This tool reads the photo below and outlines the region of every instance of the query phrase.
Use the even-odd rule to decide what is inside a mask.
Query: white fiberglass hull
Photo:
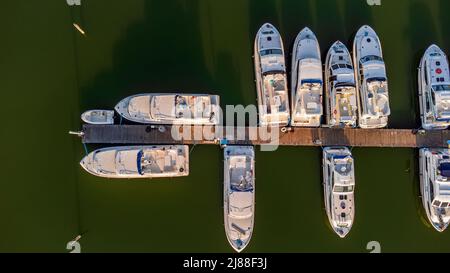
[[[124,118],[137,123],[152,124],[167,124],[190,125],[216,125],[220,124],[221,120],[220,97],[216,95],[198,94],[166,93],[144,93],[130,96],[122,100],[115,106],[115,110]],[[176,106],[175,102],[178,98],[184,99],[185,104],[181,106]]]
[[[254,47],[254,63],[257,97],[259,120],[259,125],[275,127],[280,126],[288,126],[290,117],[289,100],[289,96],[287,88],[287,77],[285,69],[285,57],[283,41],[279,32],[273,25],[266,23],[259,29],[255,38]],[[271,83],[279,83],[279,87],[273,87]],[[268,52],[273,50],[273,53],[268,53],[262,56],[262,52]]]
[[[353,128],[357,127],[358,107],[358,92],[356,92],[355,83],[356,83],[354,70],[352,61],[352,57],[345,45],[342,42],[338,41],[332,45],[327,54],[325,65],[325,97],[326,119],[328,126],[333,127],[348,127]],[[341,88],[343,87],[347,88],[345,92],[341,90],[340,94],[337,94],[337,88]]]
[[[449,65],[448,60],[444,52],[436,45],[431,45],[426,51],[422,57],[418,71],[418,86],[420,113],[422,125],[422,128],[426,130],[444,130],[449,128],[450,124],[450,120],[437,120],[432,108],[436,108],[436,105],[432,105],[431,92],[432,94],[430,79],[434,79],[439,76],[435,69],[431,68],[430,62],[435,61],[433,62],[439,61],[442,68],[440,71],[444,73],[449,71]],[[434,58],[436,53],[440,55],[439,59]]]
[[[155,145],[151,146],[125,146],[105,148],[96,150],[87,155],[81,160],[80,165],[88,172],[93,175],[106,178],[151,178],[174,177],[187,176],[189,173],[189,149],[187,145]]]
[[[318,90],[314,91],[302,88],[302,82],[315,81],[323,83],[321,56],[319,43],[314,33],[309,28],[305,28],[299,32],[295,40],[292,54],[291,83],[291,126],[300,127],[320,127],[323,110],[322,102],[323,90],[322,83]]]
[[[433,206],[431,196],[434,196],[434,188],[432,175],[434,171],[430,169],[431,165],[429,160],[432,153],[440,150],[434,149],[430,149],[424,148],[419,150],[419,159],[420,181],[420,190],[423,207],[427,216],[428,220],[436,231],[441,232],[445,231],[449,225],[450,221],[450,210],[448,207],[446,216],[442,214],[439,214],[437,209]]]
[[[250,241],[252,236],[254,225],[255,199],[254,156],[254,149],[250,146],[229,146],[224,149],[224,222],[226,235],[228,241],[235,251],[240,252],[246,248]]]
[[[338,193],[333,190],[337,185],[335,184],[338,176],[335,171],[330,158],[331,155],[347,156],[351,156],[351,152],[345,147],[326,147],[323,151],[323,160],[322,164],[323,168],[323,177],[324,181],[323,183],[325,208],[329,222],[334,232],[341,238],[345,238],[352,228],[355,214],[354,187],[354,170],[353,162],[351,167],[350,176],[353,181],[347,182],[347,186],[352,188],[352,192],[344,192]]]
[[[384,62],[378,63],[376,68],[373,63],[360,65],[360,62],[362,58],[370,56],[376,56],[382,59],[383,56],[381,43],[377,34],[370,26],[365,25],[359,29],[354,39],[353,48],[353,55],[356,83],[356,90],[359,97],[358,102],[358,124],[360,128],[367,129],[383,128],[387,126],[390,113],[390,111],[386,114],[382,114],[378,113],[374,114],[368,109],[371,107],[368,97],[369,92],[366,83],[367,78],[372,76],[372,72],[366,72],[369,71],[373,71],[376,76],[380,76],[386,77],[386,72]],[[384,101],[389,109],[389,98],[387,93],[382,95],[380,101]]]
[[[112,110],[91,110],[84,112],[81,116],[82,121],[89,124],[103,125],[107,125],[114,124],[114,111]]]

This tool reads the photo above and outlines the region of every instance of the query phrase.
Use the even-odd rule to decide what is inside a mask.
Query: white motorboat
[[[254,149],[250,146],[229,146],[224,149],[224,221],[227,238],[232,247],[239,253],[249,244],[253,231],[255,207],[255,178]]]
[[[187,145],[156,145],[154,146],[126,146],[105,148],[94,151],[87,155],[81,160],[80,165],[88,172],[96,176],[111,178],[150,178],[187,176],[189,173],[189,149]]]
[[[319,43],[314,33],[308,28],[304,28],[297,36],[295,40],[292,57],[291,88],[292,111],[291,122],[291,126],[314,127],[319,127],[321,124],[321,118],[323,114],[322,98],[323,92],[323,79],[321,55]]]
[[[427,130],[434,129],[447,129],[450,125],[450,80],[449,63],[446,54],[436,45],[431,45],[426,51],[421,61],[418,74],[419,99],[422,127]]]
[[[350,150],[346,147],[328,147],[323,150],[323,168],[324,190],[324,196],[326,212],[333,230],[343,239],[349,232],[353,224],[355,213],[354,190],[355,190],[354,163]]]
[[[357,126],[357,94],[355,84],[355,73],[353,67],[352,58],[346,46],[341,42],[337,40],[332,46],[328,52],[325,64],[325,82],[326,88],[325,92],[326,116],[327,124],[331,127],[351,127],[353,128]]]
[[[176,124],[199,125],[218,125],[221,120],[220,113],[221,115],[220,107],[219,96],[215,95],[191,94],[176,94],[149,93],[145,94],[140,94],[128,97],[119,102],[114,109],[124,118],[133,122],[149,124]]]
[[[114,111],[112,110],[90,110],[85,112],[81,115],[81,117],[82,121],[89,124],[106,125],[114,124]]]
[[[429,149],[425,148],[419,150],[420,156],[419,164],[420,168],[420,186],[423,205],[428,218],[433,227],[439,232],[443,232],[448,226],[450,222],[450,153],[449,149]]]
[[[273,25],[266,23],[259,30],[256,36],[254,46],[254,60],[259,116],[259,126],[285,126],[289,124],[289,119],[290,115],[285,62],[285,58],[282,39],[278,31]]]
[[[373,29],[369,26],[365,25],[359,29],[354,39],[353,52],[353,56],[355,72],[357,83],[356,85],[359,98],[358,117],[360,127],[365,129],[378,128],[382,128],[388,126],[388,119],[391,113],[390,108],[389,101],[388,84],[385,65],[383,58],[381,43],[379,38]]]

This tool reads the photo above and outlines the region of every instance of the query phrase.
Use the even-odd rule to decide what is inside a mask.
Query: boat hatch
[[[450,162],[444,162],[446,163],[441,163],[438,169],[440,173],[441,176],[446,178],[450,178]]]

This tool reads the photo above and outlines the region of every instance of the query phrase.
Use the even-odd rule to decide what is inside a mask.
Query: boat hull
[[[133,122],[147,124],[163,124],[168,125],[172,124],[185,125],[220,125],[221,120],[220,97],[216,95],[198,94],[167,93],[144,93],[127,97],[118,103],[115,107],[116,112],[122,117]],[[209,98],[211,104],[205,107],[205,111],[211,112],[210,118],[196,117],[192,115],[185,118],[181,118],[175,117],[175,105],[171,108],[168,107],[164,110],[168,112],[174,112],[164,117],[161,116],[157,117],[152,116],[149,109],[152,107],[150,102],[155,98],[168,97],[173,97],[174,102],[177,96],[198,98],[202,97]],[[135,103],[134,106],[133,114],[130,113],[130,102],[139,100],[139,103]]]
[[[187,145],[154,145],[152,146],[128,146],[112,147],[95,150],[84,157],[80,162],[81,167],[89,173],[95,176],[106,178],[150,178],[179,177],[189,175],[189,149]],[[142,171],[138,161],[142,158],[138,157],[140,151],[151,156],[148,157],[151,161],[149,165],[154,164],[154,169],[148,168],[151,172]],[[123,167],[128,165],[131,167]]]
[[[358,98],[357,93],[355,88],[353,93],[349,93],[341,96],[336,94],[336,86],[338,83],[340,76],[344,77],[348,86],[355,85],[354,70],[353,67],[351,73],[348,72],[349,68],[347,66],[344,71],[343,68],[333,69],[333,67],[341,65],[349,65],[353,66],[352,61],[352,56],[344,44],[337,40],[331,47],[327,54],[325,65],[325,97],[326,119],[327,125],[331,127],[346,127],[353,128],[357,127],[358,105],[357,107]],[[340,107],[341,99],[345,99],[348,103],[347,107],[351,109],[345,109],[344,107]],[[342,119],[342,111],[347,111],[353,113],[351,116],[347,115],[347,119]],[[336,114],[339,107],[339,115]],[[336,61],[336,59],[340,60],[342,61]]]
[[[430,182],[431,171],[426,167],[430,165],[427,162],[429,156],[430,158],[430,153],[433,153],[432,149],[423,148],[419,150],[419,160],[420,182],[420,190],[422,202],[423,207],[426,214],[429,222],[436,231],[441,232],[445,231],[448,227],[450,220],[450,213],[446,217],[445,222],[442,217],[437,214],[432,204],[431,195],[433,195],[431,181]],[[435,151],[439,151],[437,149],[433,151]],[[443,221],[439,221],[440,218]]]
[[[320,127],[323,113],[322,99],[323,91],[322,85],[319,91],[314,93],[300,90],[302,80],[311,80],[310,76],[314,76],[314,80],[319,80],[323,82],[321,56],[319,43],[314,33],[309,28],[305,28],[299,32],[295,40],[292,54],[291,69],[291,126],[298,127]],[[312,113],[309,112],[306,105],[306,97],[315,98],[310,102],[314,102],[316,106],[316,110]],[[305,64],[307,69],[300,67],[300,63]],[[309,75],[311,70],[313,73]]]
[[[341,238],[345,238],[351,230],[353,224],[355,212],[354,189],[350,192],[337,194],[332,190],[335,185],[331,176],[336,176],[331,169],[332,164],[330,161],[330,156],[334,154],[339,155],[351,156],[351,152],[345,147],[326,147],[323,151],[322,165],[323,169],[323,180],[324,200],[325,208],[329,222],[334,232]],[[352,165],[351,176],[354,178]],[[352,184],[347,185],[354,187],[354,180]],[[345,212],[345,216],[340,215]]]
[[[102,125],[109,125],[114,124],[114,111],[110,110],[89,110],[85,112],[81,115],[81,117],[82,121],[89,124]]]
[[[356,90],[358,97],[358,124],[360,128],[367,129],[383,128],[387,126],[390,113],[386,115],[372,114],[365,108],[369,108],[368,101],[364,102],[368,92],[365,79],[368,75],[363,75],[366,67],[364,66],[360,66],[360,62],[361,58],[372,54],[381,58],[383,58],[381,43],[375,31],[370,27],[366,25],[359,29],[354,39],[353,48],[353,55],[356,84]],[[369,39],[374,45],[372,46],[373,52],[369,53],[367,52],[363,53],[363,42],[368,43]],[[378,70],[384,70],[380,74],[386,75],[385,67],[384,64],[380,64]],[[389,99],[387,95],[386,99],[389,108]],[[367,41],[363,41],[364,38]]]
[[[224,149],[224,223],[226,236],[228,241],[235,251],[240,252],[247,247],[252,237],[254,225],[255,199],[254,159],[254,149],[250,146],[229,146]],[[251,172],[251,182],[252,186],[250,190],[243,192],[233,190],[233,187],[236,183],[236,175],[239,171],[245,171],[242,176],[247,177],[249,172]],[[237,165],[235,165],[234,161],[245,157],[245,169],[243,170]],[[243,215],[242,211],[246,211]]]
[[[274,26],[266,22],[258,31],[254,43],[254,59],[255,79],[257,95],[259,123],[260,126],[278,127],[286,126],[289,124],[290,120],[289,97],[287,87],[287,77],[285,69],[285,55],[283,42],[280,34]],[[263,70],[261,51],[262,49],[274,50],[278,50],[282,53],[277,57],[273,57],[273,59],[265,62],[266,67]],[[268,81],[284,82],[284,92],[268,90],[265,87]],[[267,44],[263,44],[264,36],[266,31],[271,31],[270,40]],[[271,71],[268,64],[272,64],[276,67]],[[273,80],[268,79],[272,74],[275,75]],[[277,102],[275,96],[279,98]],[[270,58],[266,56],[265,58]]]
[[[444,130],[449,128],[450,124],[450,120],[442,121],[437,121],[431,110],[427,104],[427,97],[431,91],[430,83],[426,81],[431,73],[426,65],[430,61],[431,53],[437,53],[442,54],[442,61],[448,72],[449,68],[448,61],[444,52],[434,44],[427,49],[422,58],[418,70],[418,87],[419,103],[422,128],[426,130]],[[433,76],[436,77],[435,73]]]

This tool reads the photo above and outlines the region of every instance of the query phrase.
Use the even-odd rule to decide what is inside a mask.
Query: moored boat
[[[218,125],[221,120],[220,113],[221,115],[220,107],[219,96],[215,95],[197,94],[173,94],[157,93],[147,93],[130,96],[122,100],[115,106],[115,110],[124,118],[133,122],[149,124],[175,124],[198,125]]]
[[[425,130],[436,129],[447,129],[450,124],[450,80],[449,63],[446,54],[436,45],[431,45],[426,51],[422,57],[418,73],[419,101],[422,126]]]
[[[254,149],[250,146],[229,146],[224,149],[224,220],[226,235],[230,244],[237,252],[241,252],[249,243],[253,232],[255,207],[255,176]]]
[[[325,207],[329,221],[333,229],[339,237],[344,238],[349,232],[353,224],[355,213],[355,209],[354,192],[355,188],[354,165],[354,161],[350,150],[346,147],[328,147],[323,149],[323,165],[324,193]]]
[[[112,147],[95,150],[86,156],[81,160],[80,165],[88,172],[96,176],[110,178],[150,178],[187,176],[189,173],[189,149],[187,145],[155,145],[153,146],[128,146]]]
[[[420,186],[423,206],[429,221],[437,231],[442,232],[447,228],[450,222],[450,153],[449,149],[432,149],[424,148],[419,150]]]
[[[383,57],[382,49],[380,39],[374,30],[369,26],[365,25],[359,29],[355,37],[353,47],[353,56],[355,75],[357,82],[356,86],[359,98],[358,117],[359,127],[366,129],[377,128],[385,128],[388,124],[388,119],[391,113],[390,109],[389,100],[388,83],[385,64]]]
[[[285,62],[285,57],[282,39],[280,34],[274,26],[266,22],[259,30],[256,36],[254,46],[254,60],[257,94],[259,118],[259,126],[285,126],[289,124],[290,113]]]
[[[346,46],[341,42],[337,40],[331,47],[327,55],[325,65],[325,92],[326,116],[327,124],[331,127],[351,127],[353,128],[357,126],[357,96],[355,84],[355,77],[352,60],[351,56]]]
[[[318,40],[313,32],[308,28],[304,28],[297,36],[295,40],[292,56],[291,85],[291,96],[292,104],[291,109],[292,113],[291,118],[291,126],[314,127],[319,127],[321,124],[321,118],[323,114],[322,98],[323,92],[323,80],[321,54]]]
[[[81,117],[82,121],[89,124],[106,125],[114,124],[114,111],[112,110],[89,110],[85,112],[81,115]]]

